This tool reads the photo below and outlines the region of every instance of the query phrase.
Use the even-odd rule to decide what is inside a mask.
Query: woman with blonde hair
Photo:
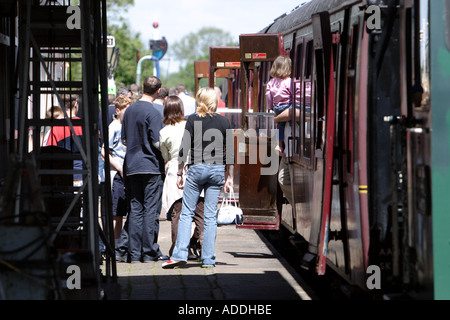
[[[204,225],[203,242],[201,254],[202,267],[215,267],[215,241],[217,230],[217,222],[216,218],[218,201],[223,186],[227,193],[233,186],[234,158],[234,149],[232,145],[226,149],[227,133],[231,134],[231,126],[229,120],[216,112],[218,102],[218,98],[213,88],[200,88],[196,95],[197,108],[196,113],[190,116],[187,120],[179,154],[177,180],[178,187],[183,190],[182,210],[178,227],[178,233],[174,251],[169,261],[163,263],[162,268],[172,268],[186,264],[188,257],[188,253],[191,235],[191,226],[198,200],[203,190],[204,194]],[[183,179],[185,162],[188,167],[185,182]],[[225,171],[229,172],[225,183]]]

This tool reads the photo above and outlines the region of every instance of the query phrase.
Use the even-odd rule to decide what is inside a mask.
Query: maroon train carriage
[[[429,79],[426,70],[428,56],[420,36],[427,35],[428,1],[387,1],[385,5],[364,1],[314,0],[280,17],[259,33],[240,35],[240,87],[229,88],[240,98],[241,118],[241,135],[237,141],[237,156],[241,157],[239,203],[244,212],[244,223],[240,228],[279,230],[286,229],[300,242],[309,244],[302,254],[302,265],[321,276],[330,268],[351,288],[361,289],[379,296],[390,297],[402,294],[420,298],[433,298],[433,265],[431,241],[430,142],[429,127],[430,107]],[[298,97],[293,93],[292,101],[301,101],[297,112],[291,112],[292,131],[288,151],[293,203],[288,203],[278,185],[277,174],[261,175],[261,169],[268,166],[267,157],[271,158],[273,146],[274,113],[268,112],[264,95],[272,62],[279,55],[289,55],[293,62],[292,79],[301,89]],[[256,153],[260,155],[252,163],[250,157]]]

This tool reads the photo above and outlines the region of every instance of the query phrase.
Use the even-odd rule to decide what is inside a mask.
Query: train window
[[[336,77],[336,73],[338,69],[337,67],[339,63],[338,57],[339,55],[339,48],[338,44],[334,43],[333,42],[332,48],[334,68],[335,73],[335,77]]]
[[[296,88],[293,99],[297,107],[296,110],[300,107],[299,105],[301,97],[300,90],[299,91],[301,85],[303,64],[303,43],[301,43],[296,46],[294,65],[294,88]],[[295,125],[294,132],[295,135],[294,152],[296,155],[300,155],[301,151],[301,137],[300,139],[301,132],[297,129],[301,127],[300,126],[301,121],[300,114],[296,112],[294,115],[294,121]]]
[[[324,145],[324,141],[323,137],[324,131],[325,109],[325,103],[324,99],[325,95],[325,89],[324,82],[318,78],[315,82],[316,86],[315,103],[315,109],[317,121],[317,125],[315,129],[315,138],[316,136],[315,145],[315,149],[322,149]],[[324,67],[323,63],[316,63],[316,74],[319,75],[323,74]],[[315,55],[318,62],[321,62],[320,58],[322,57],[322,49],[315,50]]]
[[[293,131],[295,136],[294,149],[293,151],[297,156],[301,154],[301,133],[299,130],[301,122],[301,117],[300,112],[295,112],[294,115],[294,121],[295,125]],[[296,106],[295,110],[299,110],[299,106],[300,94],[297,89],[295,95]],[[294,79],[294,87],[296,88],[300,88],[301,81],[297,79]]]
[[[260,78],[259,81],[262,86],[262,87],[259,93],[259,99],[261,107],[258,109],[262,112],[268,112],[267,108],[266,95],[265,95],[267,83],[270,81],[270,72],[272,65],[272,61],[268,61],[266,62],[262,62],[259,74]]]
[[[302,88],[302,99],[301,103],[302,107],[303,123],[303,157],[306,159],[312,159],[312,116],[311,107],[312,109],[311,100],[312,77],[312,73],[314,62],[314,54],[313,39],[307,42],[306,48],[304,80]]]
[[[311,147],[312,138],[311,129],[311,81],[305,81],[303,87],[303,99],[302,103],[303,107],[304,122],[303,149],[303,156],[308,159],[311,159],[311,152],[312,154]]]
[[[312,69],[313,64],[312,63],[314,53],[313,42],[312,40],[307,43],[305,58],[305,66],[304,75],[306,79],[310,78],[311,77]]]
[[[297,80],[298,79],[301,77],[303,64],[303,44],[299,44],[296,49],[294,65],[294,76]]]
[[[296,47],[296,51],[294,59],[293,73],[294,77],[295,99],[296,111],[293,118],[295,124],[294,131],[295,138],[293,151],[299,162],[307,166],[312,164],[311,160],[313,155],[313,126],[311,98],[312,84],[313,80],[312,78],[314,62],[314,53],[313,40],[302,40]]]

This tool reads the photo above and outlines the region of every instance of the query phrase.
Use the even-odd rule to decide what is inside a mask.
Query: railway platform
[[[162,262],[139,263],[133,264],[118,262],[117,269],[121,300],[139,300],[218,301],[247,301],[316,300],[311,290],[272,246],[256,230],[236,229],[236,225],[223,225],[218,227],[216,242],[216,267],[207,269],[201,268],[201,263],[190,259],[187,264],[182,267],[173,269],[162,269]],[[163,254],[168,254],[171,243],[170,231],[171,221],[161,220],[160,225],[159,243]]]

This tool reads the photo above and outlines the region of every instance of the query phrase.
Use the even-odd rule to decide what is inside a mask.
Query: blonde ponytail
[[[212,88],[207,87],[205,88],[200,88],[197,93],[196,95],[197,109],[197,115],[200,117],[206,117],[207,114],[211,116],[216,112],[218,103],[218,97],[214,89]]]

